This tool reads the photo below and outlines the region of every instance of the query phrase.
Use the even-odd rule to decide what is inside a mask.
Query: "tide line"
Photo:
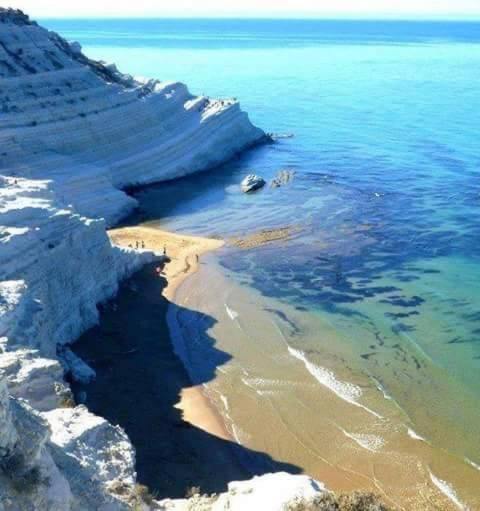
[[[463,511],[468,511],[468,509],[459,499],[454,489],[451,484],[443,480],[438,478],[430,471],[429,472],[430,478],[433,483],[443,495],[444,495],[459,509]]]
[[[337,425],[339,429],[344,435],[352,440],[356,443],[361,447],[371,452],[376,452],[382,448],[385,443],[384,439],[379,436],[371,434],[358,434],[350,433],[345,430]]]
[[[384,419],[384,417],[356,400],[362,396],[362,390],[356,385],[351,383],[339,381],[332,371],[312,363],[305,357],[304,353],[288,346],[289,353],[295,358],[303,362],[308,372],[321,384],[336,394],[340,398],[348,403],[363,409],[370,414],[380,419]]]

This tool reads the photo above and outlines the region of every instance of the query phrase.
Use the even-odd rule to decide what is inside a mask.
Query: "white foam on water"
[[[220,397],[226,411],[227,412],[229,412],[229,407],[228,400],[226,396],[222,394],[220,394]]]
[[[268,380],[261,378],[242,378],[242,381],[248,386],[253,389],[255,389],[258,387],[264,387],[269,384],[269,380]]]
[[[241,445],[237,429],[233,420],[230,414],[230,408],[227,397],[219,392],[219,395],[224,407],[224,411],[223,416],[226,428],[230,431],[231,434],[239,445]]]
[[[230,308],[228,306],[226,303],[224,303],[225,309],[228,315],[233,322],[239,315],[237,312]]]
[[[471,466],[477,470],[479,470],[480,472],[480,465],[476,463],[469,459],[470,458],[465,457],[464,460]]]
[[[262,389],[274,387],[292,387],[296,383],[288,380],[271,379],[259,378],[260,377],[255,378],[251,378],[242,378],[243,383],[252,388],[258,388]]]
[[[350,433],[338,426],[345,436],[351,439],[361,447],[371,452],[376,452],[384,446],[385,442],[383,438],[379,436],[371,434],[361,434]]]
[[[272,133],[271,136],[273,140],[285,139],[292,138],[295,136],[293,133]]]
[[[250,382],[247,378],[243,378],[242,376],[241,380],[245,385],[254,390],[256,390],[255,386],[251,383]]]
[[[380,419],[384,418],[379,414],[357,401],[362,395],[362,390],[357,385],[347,382],[343,382],[337,379],[334,373],[330,370],[314,364],[309,361],[301,351],[294,349],[289,346],[288,350],[291,355],[297,359],[303,362],[309,373],[321,384],[336,394],[341,399],[353,405],[363,409],[372,415]]]
[[[260,396],[265,396],[268,392],[272,395],[276,393],[274,390],[268,389],[268,387],[277,386],[275,385],[279,383],[283,383],[279,380],[266,380],[259,378],[241,378],[241,381],[248,387],[255,391],[256,394]],[[264,388],[267,387],[267,390]]]
[[[237,443],[237,444],[242,445],[242,444],[239,437],[235,424],[231,423],[231,426],[232,434],[234,438]]]
[[[447,482],[438,478],[430,471],[429,472],[430,478],[433,483],[439,490],[442,493],[459,509],[463,511],[468,511],[468,509],[459,499],[453,487]]]
[[[382,393],[383,397],[387,400],[392,400],[393,398],[387,393],[385,389],[382,385],[375,377],[371,376],[371,378],[374,382],[376,386],[377,389]]]
[[[418,434],[412,429],[411,428],[407,428],[407,432],[409,436],[410,437],[415,440],[422,441],[426,442],[426,439]]]

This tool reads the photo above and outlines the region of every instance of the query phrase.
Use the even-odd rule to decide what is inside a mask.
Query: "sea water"
[[[161,219],[162,228],[228,238],[276,227],[292,227],[290,239],[246,250],[227,247],[195,277],[200,285],[180,292],[180,298],[218,318],[215,337],[221,347],[234,354],[232,369],[218,367],[218,391],[238,441],[266,449],[342,489],[359,488],[366,477],[373,488],[395,496],[397,503],[412,507],[414,499],[393,484],[413,485],[404,467],[422,466],[418,471],[408,469],[421,484],[411,493],[428,495],[420,504],[426,507],[437,490],[445,499],[444,506],[480,508],[480,146],[477,135],[480,125],[480,24],[471,22],[411,22],[288,20],[44,20],[46,26],[80,42],[89,56],[115,63],[127,73],[187,83],[194,94],[239,98],[255,124],[279,136],[276,143],[260,147],[212,172],[146,190],[136,195],[150,220]],[[269,182],[283,169],[294,175],[288,184],[249,195],[241,194],[238,184],[247,173],[256,172]],[[252,411],[262,398],[270,404],[261,407],[263,420],[277,424],[262,436],[238,410],[249,405]],[[221,288],[201,285],[208,278],[223,282]]]

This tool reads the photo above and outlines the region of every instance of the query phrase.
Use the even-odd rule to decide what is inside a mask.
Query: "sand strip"
[[[145,226],[136,226],[113,229],[107,232],[113,243],[119,246],[136,248],[137,244],[141,248],[163,255],[165,251],[170,261],[160,268],[161,275],[167,279],[167,284],[163,291],[163,295],[171,302],[175,302],[175,291],[185,278],[196,271],[201,261],[201,256],[210,251],[220,248],[225,243],[220,240],[177,234]],[[223,420],[205,395],[201,386],[193,386],[182,389],[180,402],[175,406],[182,412],[183,420],[202,430],[226,440],[233,440],[226,428]]]

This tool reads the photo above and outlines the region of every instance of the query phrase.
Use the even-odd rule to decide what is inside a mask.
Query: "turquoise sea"
[[[229,237],[275,227],[295,226],[291,240],[249,250],[225,249],[217,259],[227,278],[329,325],[351,362],[404,411],[417,435],[477,471],[477,488],[464,489],[465,499],[480,505],[480,238],[480,22],[432,22],[280,20],[43,20],[44,24],[68,38],[80,41],[88,56],[116,63],[120,70],[133,74],[187,83],[193,93],[222,97],[238,97],[253,122],[268,132],[280,135],[275,143],[258,148],[216,170],[139,193],[138,198],[146,202],[150,219],[161,218],[163,228],[207,235]],[[238,182],[252,170],[270,181],[281,169],[295,172],[290,183],[246,196],[238,192]],[[315,347],[297,334],[295,349],[307,356]],[[431,479],[439,489],[446,478]]]

